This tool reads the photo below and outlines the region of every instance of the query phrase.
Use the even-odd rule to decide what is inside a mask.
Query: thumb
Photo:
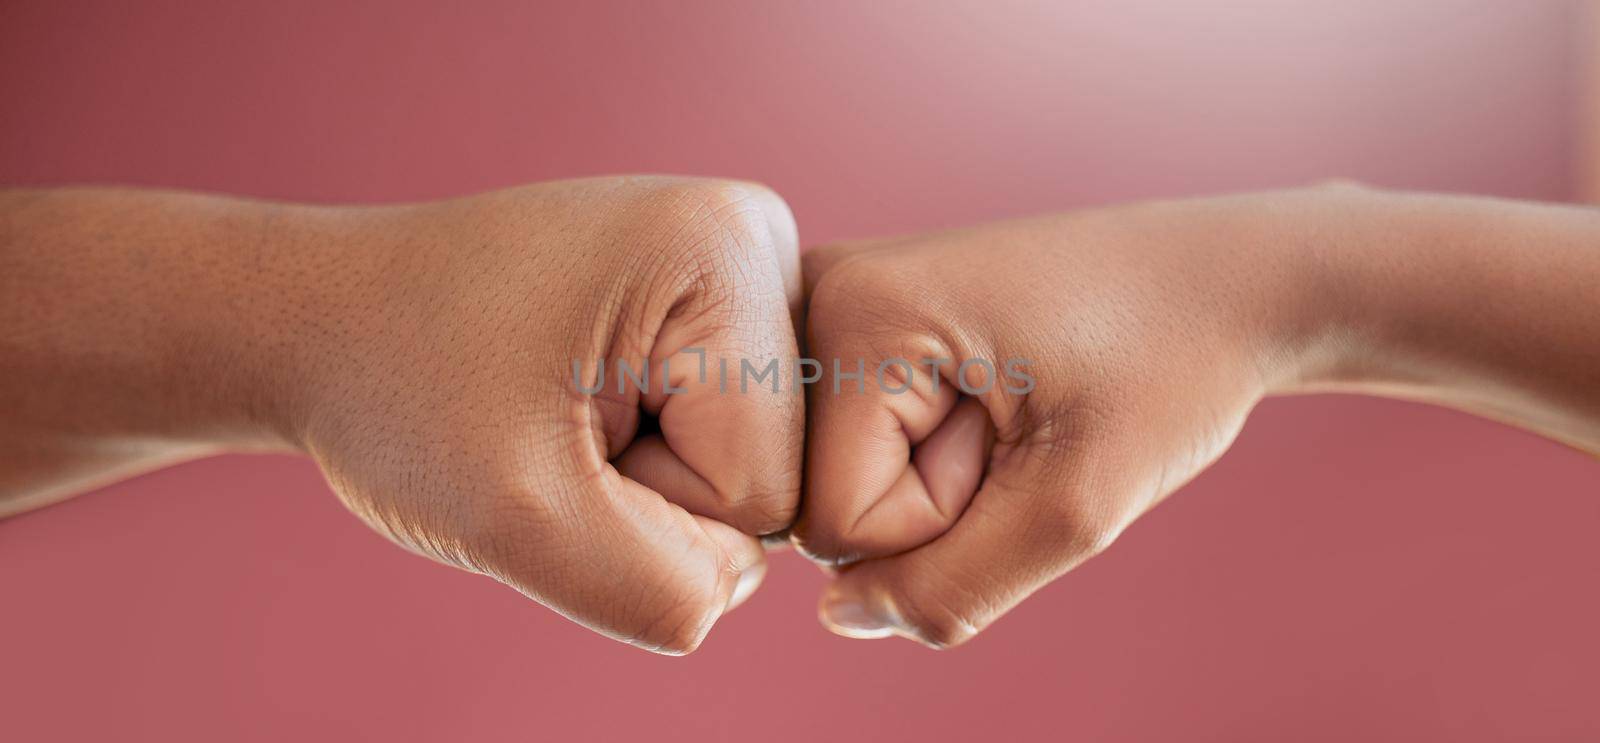
[[[991,469],[968,508],[953,527],[928,544],[898,555],[861,562],[843,569],[824,594],[818,614],[829,630],[848,637],[873,638],[897,635],[940,649],[965,642],[1041,587],[1106,548],[1130,519],[1096,505],[1116,501],[1089,497],[1110,485],[1082,455],[1035,447],[1010,449],[998,445]]]
[[[467,530],[465,564],[513,587],[538,602],[595,631],[655,652],[677,656],[695,650],[718,618],[750,594],[765,575],[765,556],[758,540],[714,519],[692,515],[640,484],[621,476],[609,463],[593,477],[563,476],[555,492],[511,497],[475,528]]]

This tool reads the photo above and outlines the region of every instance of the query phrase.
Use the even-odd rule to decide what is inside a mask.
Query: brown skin
[[[695,347],[712,359],[792,357],[799,286],[793,221],[777,196],[751,184],[654,178],[616,178],[546,184],[434,204],[377,208],[320,208],[161,192],[90,189],[0,192],[0,458],[0,516],[39,506],[125,473],[219,449],[303,450],[315,457],[348,507],[400,544],[447,563],[493,576],[594,629],[664,653],[692,651],[718,616],[754,588],[765,566],[756,536],[782,530],[794,515],[800,482],[802,408],[795,394],[722,394],[695,379]],[[832,390],[829,377],[811,388],[807,498],[794,538],[810,554],[841,568],[821,607],[828,626],[850,636],[903,635],[939,647],[963,642],[1040,586],[1104,548],[1133,520],[1220,456],[1263,396],[1318,390],[1360,391],[1437,402],[1520,425],[1593,452],[1600,448],[1600,217],[1589,209],[1325,187],[1277,193],[1118,207],[912,238],[831,246],[806,255],[810,354],[825,361],[944,358],[941,386],[919,365],[906,395]],[[673,358],[675,396],[614,387],[591,398],[574,389],[570,363]],[[1033,392],[956,393],[959,362],[1026,359]],[[659,433],[640,429],[641,412],[659,418]]]
[[[610,178],[544,184],[438,203],[378,208],[324,208],[155,191],[80,189],[0,192],[0,411],[0,516],[41,506],[126,473],[220,449],[301,450],[316,458],[342,501],[375,529],[417,553],[498,579],[590,628],[654,651],[677,654],[694,650],[718,617],[754,589],[766,567],[758,537],[788,527],[798,506],[804,406],[797,394],[722,395],[697,380],[692,347],[712,357],[795,357],[792,317],[800,302],[796,233],[789,211],[772,192],[752,184],[665,178]],[[617,389],[613,363],[622,358],[638,369],[648,357],[656,370],[670,357],[677,395]],[[570,364],[579,359],[592,383],[597,359],[607,359],[607,391],[591,397],[577,392]],[[659,425],[641,433],[642,413],[659,419]]]
[[[821,601],[824,624],[853,637],[904,636],[935,647],[959,645],[1039,588],[1107,547],[1130,523],[1216,460],[1232,442],[1253,406],[1267,395],[1328,390],[1364,392],[1440,403],[1518,425],[1592,452],[1600,452],[1600,215],[1585,208],[1327,186],[1285,192],[1126,206],[1003,223],[920,237],[841,244],[805,255],[810,353],[822,360],[865,358],[869,372],[885,358],[947,358],[937,392],[927,366],[919,367],[910,394],[888,395],[869,382],[863,395],[849,382],[835,395],[828,379],[810,389],[806,495],[795,539],[804,552],[841,569]],[[972,359],[1025,359],[1038,387],[1025,396],[995,389],[969,398],[955,390],[956,363]]]

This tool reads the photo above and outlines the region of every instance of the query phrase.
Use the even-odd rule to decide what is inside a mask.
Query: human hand
[[[788,527],[798,502],[803,400],[793,393],[724,395],[697,377],[696,347],[709,357],[791,358],[797,353],[790,315],[799,298],[795,227],[786,207],[770,190],[748,184],[656,178],[607,178],[536,185],[463,199],[405,207],[317,210],[315,216],[298,215],[272,262],[291,267],[296,288],[276,290],[261,342],[283,351],[267,417],[316,458],[343,502],[373,527],[405,547],[451,565],[492,576],[588,627],[657,652],[677,654],[694,650],[715,620],[755,588],[766,568],[758,536]],[[617,381],[617,359],[657,376],[668,358],[676,394],[665,395],[658,375],[645,393]],[[572,365],[579,361],[588,387],[604,358],[606,388],[593,396],[579,393]]]
[[[760,384],[732,395],[697,373],[701,360],[780,360],[796,353],[791,318],[800,296],[793,219],[770,191],[746,184],[655,178],[614,178],[546,184],[440,203],[380,208],[325,208],[136,189],[17,190],[0,193],[1,358],[0,517],[43,506],[115,476],[214,451],[298,447],[315,456],[346,505],[399,543],[444,562],[493,576],[594,629],[662,652],[686,652],[762,578],[759,536],[783,530],[796,508],[802,429],[800,398]],[[1218,457],[1263,394],[1312,390],[1362,391],[1438,403],[1515,424],[1591,452],[1600,451],[1600,396],[1595,395],[1595,216],[1589,208],[1339,187],[1112,208],[906,239],[854,243],[816,250],[805,257],[811,357],[867,367],[860,381],[829,374],[811,387],[806,504],[794,538],[809,554],[841,568],[822,609],[834,630],[859,637],[900,633],[940,647],[964,641],[1040,586],[1108,545],[1131,521]],[[645,391],[623,383],[616,362],[642,367],[655,374]]]
[[[808,350],[827,370],[810,394],[806,491],[795,539],[803,551],[839,569],[821,604],[823,621],[837,633],[864,638],[898,634],[941,648],[966,641],[1041,586],[1104,549],[1135,519],[1214,461],[1235,437],[1252,406],[1270,391],[1292,385],[1317,342],[1319,291],[1294,251],[1325,208],[1316,190],[1131,206],[997,224],[920,237],[843,244],[810,251],[802,258],[809,299]],[[834,387],[833,360],[848,372],[865,360],[865,392],[854,378]],[[880,363],[908,359],[915,369],[891,363],[881,384],[875,377]],[[909,380],[910,392],[890,394]]]

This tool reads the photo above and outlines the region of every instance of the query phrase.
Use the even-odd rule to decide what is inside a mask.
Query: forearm
[[[293,280],[274,263],[284,207],[244,200],[165,192],[104,189],[0,192],[0,411],[0,515],[56,499],[106,477],[219,446],[270,447],[283,444],[268,422],[285,341],[281,301],[267,301],[278,287]]]
[[[1600,214],[1589,208],[1476,198],[1330,188],[1326,216],[1307,252],[1324,278],[1316,295],[1328,320],[1297,386],[1302,389],[1345,389],[1438,403],[1521,426],[1592,452],[1600,452]]]

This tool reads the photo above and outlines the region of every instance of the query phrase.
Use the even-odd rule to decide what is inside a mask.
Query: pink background
[[[1600,737],[1599,464],[1577,452],[1452,412],[1376,400],[1326,397],[1269,401],[1220,465],[1130,530],[1112,551],[1047,589],[969,646],[940,655],[902,642],[855,642],[828,636],[812,618],[821,575],[791,554],[779,558],[765,588],[688,659],[657,658],[596,637],[499,586],[402,554],[344,513],[309,463],[289,457],[221,457],[152,474],[0,525],[0,739],[18,740],[448,739],[841,740],[1075,738],[1094,740],[1594,740]],[[1578,2],[930,3],[418,3],[364,2],[93,3],[7,0],[0,8],[0,180],[13,184],[115,182],[209,189],[302,200],[381,201],[443,196],[536,180],[636,170],[759,178],[789,197],[807,242],[925,228],[1116,200],[1279,186],[1340,174],[1390,185],[1569,200],[1575,187],[1585,15]]]

